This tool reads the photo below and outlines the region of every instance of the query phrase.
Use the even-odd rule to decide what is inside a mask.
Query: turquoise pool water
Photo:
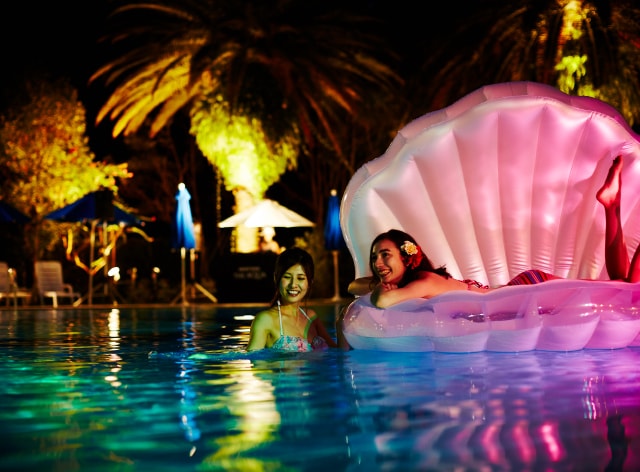
[[[0,311],[0,340],[4,361],[0,369],[2,399],[0,455],[0,470],[41,471],[439,471],[631,471],[640,470],[640,348],[603,351],[447,354],[437,353],[391,353],[335,350],[319,353],[243,353],[252,316],[259,307],[144,308]],[[330,326],[339,307],[328,305],[315,308]]]

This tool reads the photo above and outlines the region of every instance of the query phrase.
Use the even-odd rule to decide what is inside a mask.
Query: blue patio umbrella
[[[172,229],[172,247],[175,249],[180,249],[181,261],[181,291],[177,298],[182,298],[182,305],[187,305],[186,288],[186,270],[185,266],[186,252],[188,249],[190,253],[190,273],[192,281],[191,285],[198,290],[212,301],[217,303],[217,299],[201,285],[195,282],[194,254],[194,250],[196,246],[195,232],[190,203],[191,196],[184,183],[180,183],[175,198],[177,202]]]
[[[177,202],[172,229],[172,247],[175,249],[180,249],[181,261],[181,290],[180,295],[183,305],[187,304],[186,293],[186,273],[185,262],[187,249],[192,250],[195,248],[195,233],[190,204],[191,196],[184,183],[179,183],[178,187],[178,191],[175,197]]]
[[[104,189],[92,192],[77,200],[59,209],[52,212],[45,216],[46,219],[69,222],[95,221],[111,223],[121,223],[129,225],[136,225],[141,224],[142,220],[137,216],[128,212],[119,206],[113,199],[113,193],[109,190]]]
[[[190,204],[191,196],[183,182],[178,185],[178,191],[175,197],[177,202],[172,229],[172,247],[175,249],[195,249],[195,233]]]
[[[328,250],[340,250],[346,247],[340,225],[340,203],[339,198],[335,189],[332,189],[328,202],[328,207],[325,221],[324,232],[325,248]]]
[[[96,226],[100,223],[119,223],[129,225],[138,225],[143,223],[141,218],[123,209],[113,200],[114,196],[112,191],[107,189],[104,189],[92,192],[77,200],[65,206],[46,215],[44,218],[47,219],[65,222],[90,222],[89,287],[87,297],[88,304],[92,305],[93,287],[93,272],[91,268],[94,260]]]
[[[330,194],[324,229],[325,249],[332,251],[334,274],[334,291],[333,300],[340,300],[339,279],[339,254],[340,250],[346,247],[340,225],[340,202],[337,192],[334,188]]]
[[[26,223],[30,221],[29,217],[11,205],[3,201],[0,201],[0,222],[5,223]]]

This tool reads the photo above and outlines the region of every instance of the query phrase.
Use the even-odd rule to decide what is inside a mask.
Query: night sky
[[[3,48],[2,88],[6,89],[14,80],[21,80],[23,71],[68,75],[78,87],[86,86],[86,80],[100,63],[96,47],[98,37],[102,31],[109,6],[112,2],[108,0],[62,0],[54,2],[43,0],[33,2],[19,1],[11,2],[11,10],[5,12],[0,30]],[[350,0],[366,13],[379,15],[389,25],[380,33],[390,35],[397,48],[403,53],[412,53],[417,42],[433,41],[434,48],[438,48],[439,38],[443,38],[473,12],[468,12],[463,16],[465,2],[478,7],[491,1],[457,2],[445,2],[436,8],[434,3],[429,5],[434,11],[430,13],[421,13],[413,0],[398,0],[390,3],[374,0]]]
[[[75,80],[87,75],[93,66],[92,59],[100,26],[105,15],[106,0],[64,0],[53,2],[42,1],[36,2],[12,2],[11,10],[3,15],[3,26],[0,30],[3,48],[3,82],[9,82],[20,78],[24,72],[53,73],[68,76]]]

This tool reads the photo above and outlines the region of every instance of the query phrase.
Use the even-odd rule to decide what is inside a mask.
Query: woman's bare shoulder
[[[254,315],[254,324],[259,323],[257,324],[268,325],[272,324],[277,317],[277,310],[273,307],[271,307],[260,311]]]

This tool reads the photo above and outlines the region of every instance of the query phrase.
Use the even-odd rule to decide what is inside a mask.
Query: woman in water
[[[305,309],[301,306],[307,298],[314,280],[314,264],[311,255],[301,248],[293,247],[279,254],[276,260],[274,272],[274,280],[276,284],[276,292],[269,308],[258,313],[252,322],[249,341],[247,347],[248,351],[266,348],[288,351],[309,351],[337,347],[336,343],[330,336],[326,328],[312,309]]]
[[[356,296],[371,292],[371,303],[380,308],[385,308],[412,298],[430,298],[453,290],[468,290],[476,292],[486,292],[500,288],[491,288],[473,280],[458,280],[452,277],[444,266],[435,268],[412,236],[400,230],[391,230],[377,236],[371,244],[370,259],[370,267],[373,277],[360,278],[350,284],[349,291]],[[620,214],[622,161],[619,155],[613,162],[604,184],[597,193],[596,198],[604,206],[606,222],[605,243],[605,255],[607,271],[611,279],[632,282],[640,282],[640,248],[636,250],[633,260],[629,260],[623,235]],[[537,270],[528,270],[516,276],[506,285],[535,284],[560,277]]]

